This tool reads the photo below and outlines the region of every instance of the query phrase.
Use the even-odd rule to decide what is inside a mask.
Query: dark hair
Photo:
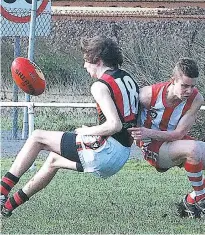
[[[188,58],[181,58],[176,64],[173,72],[180,71],[186,76],[190,78],[197,78],[199,75],[199,71],[197,63],[192,59]]]
[[[119,64],[121,66],[123,62],[123,58],[121,50],[116,42],[113,40],[104,36],[94,36],[96,37],[88,38],[82,38],[81,41],[81,49],[84,55],[84,58],[87,62],[95,64],[101,59],[105,65],[109,67],[118,68]]]

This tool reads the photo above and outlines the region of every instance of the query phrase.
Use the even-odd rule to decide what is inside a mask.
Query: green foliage
[[[198,83],[200,91],[204,94],[204,82],[205,44],[205,25],[203,21],[185,21],[181,20],[159,21],[132,21],[127,20],[115,22],[111,21],[87,20],[72,20],[68,19],[64,20],[53,21],[51,35],[45,38],[36,37],[35,57],[35,61],[43,71],[45,75],[47,83],[47,95],[57,94],[64,95],[72,93],[76,95],[90,95],[89,86],[93,81],[86,72],[83,67],[83,60],[79,45],[81,37],[104,34],[117,40],[121,46],[124,54],[124,62],[123,67],[129,71],[136,79],[140,86],[142,86],[169,79],[174,65],[180,57],[192,57],[198,62],[200,69],[200,77]],[[3,38],[2,43],[2,77],[4,86],[8,87],[11,86],[11,80],[10,67],[13,55],[13,40],[10,38]],[[26,56],[28,45],[28,40],[22,38],[21,42],[22,56]]]
[[[196,60],[200,69],[200,77],[197,85],[201,93],[205,95],[204,82],[205,45],[205,41],[201,38],[205,38],[205,31],[204,24],[197,22],[189,21],[185,22],[175,21],[161,22],[154,21],[152,22],[148,22],[143,24],[138,22],[123,24],[121,32],[118,36],[121,44],[122,44],[125,60],[124,66],[132,73],[141,86],[149,85],[158,82],[169,80],[171,76],[173,68],[178,59],[182,57],[190,57]],[[129,34],[129,38],[125,36]]]
[[[7,130],[11,130],[12,129],[13,121],[13,108],[1,108],[1,131]],[[18,124],[19,129],[22,129],[23,125],[23,109],[21,108],[19,108],[18,111],[17,126]]]
[[[41,65],[42,70],[45,74],[47,85],[47,89],[55,92],[68,93],[75,93],[79,92],[83,95],[82,89],[80,85],[85,88],[88,88],[91,84],[87,82],[91,79],[87,79],[88,75],[83,69],[83,62],[82,55],[74,48],[70,48],[69,54],[67,54],[63,51],[59,51],[57,50],[51,51],[49,47],[51,45],[44,45],[46,41],[41,42],[39,48],[36,52],[37,63]],[[41,54],[43,49],[46,53]]]
[[[182,169],[174,168],[165,173],[158,173],[146,163],[141,161],[129,161],[119,173],[112,177],[106,180],[96,178],[88,174],[83,174],[66,170],[60,170],[48,186],[38,194],[32,197],[28,202],[16,209],[11,218],[2,220],[2,226],[1,230],[2,234],[205,234],[204,220],[181,219],[176,214],[176,210],[175,203],[180,201],[183,196],[190,188],[185,172]],[[27,172],[21,179],[20,183],[15,188],[13,192],[23,185],[28,179],[32,177],[33,172]],[[2,173],[4,174],[11,163],[10,159],[2,159]],[[36,163],[38,168],[43,164],[39,159]]]

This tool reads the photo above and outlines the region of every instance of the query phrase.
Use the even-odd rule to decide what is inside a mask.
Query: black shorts
[[[81,164],[77,150],[76,139],[76,134],[69,132],[65,132],[62,137],[61,142],[61,156],[72,161],[76,162],[77,164],[76,163],[77,170],[82,172],[83,170],[83,168]]]

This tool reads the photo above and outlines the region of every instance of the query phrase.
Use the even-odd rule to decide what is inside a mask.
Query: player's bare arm
[[[192,106],[190,108],[186,113],[181,119],[178,124],[176,129],[173,131],[176,137],[175,138],[179,136],[180,140],[181,139],[189,132],[196,120],[197,114],[204,102],[204,100],[201,94],[199,92],[198,94],[193,102]]]
[[[100,106],[102,111],[106,118],[106,122],[101,125],[89,127],[87,127],[78,128],[74,131],[78,134],[87,135],[98,135],[109,136],[115,133],[120,131],[122,127],[122,124],[116,109],[115,105],[111,97],[110,91],[106,85],[98,81],[93,84],[91,88],[91,92],[95,100],[99,105]]]

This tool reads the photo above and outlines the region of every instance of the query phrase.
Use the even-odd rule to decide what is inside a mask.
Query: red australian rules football
[[[35,63],[31,62],[28,58],[18,57],[12,62],[11,69],[11,71],[13,79],[17,85],[21,89],[28,94],[32,95],[37,96],[43,93],[45,89],[46,85],[45,79],[43,74],[41,70]]]

